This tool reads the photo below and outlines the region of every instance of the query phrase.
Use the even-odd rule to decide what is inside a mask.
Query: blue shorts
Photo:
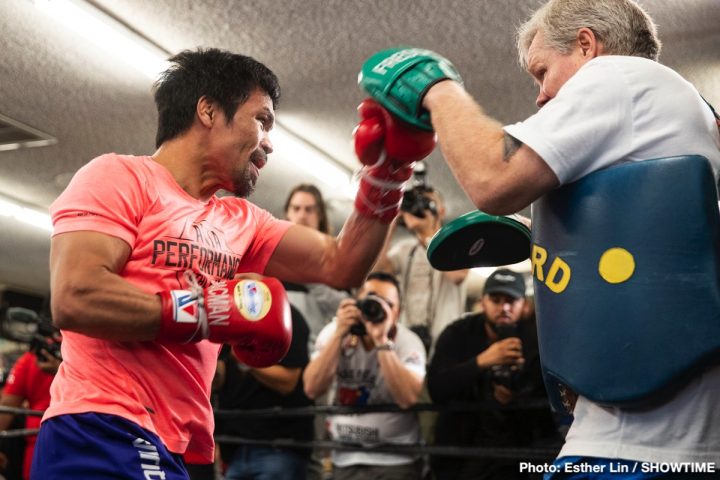
[[[81,480],[128,479],[151,480],[190,480],[181,456],[168,451],[158,436],[129,421],[115,415],[92,413],[58,415],[43,422],[37,438],[31,471],[31,480],[64,479]]]

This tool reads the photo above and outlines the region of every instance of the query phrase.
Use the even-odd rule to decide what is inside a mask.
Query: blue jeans
[[[308,457],[291,450],[278,448],[243,445],[236,450],[225,474],[225,480],[306,480]]]

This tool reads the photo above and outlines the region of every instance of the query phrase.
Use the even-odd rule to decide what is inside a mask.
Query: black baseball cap
[[[508,295],[514,298],[525,298],[525,283],[524,276],[520,273],[507,269],[497,269],[489,276],[484,285],[483,294],[500,293]]]

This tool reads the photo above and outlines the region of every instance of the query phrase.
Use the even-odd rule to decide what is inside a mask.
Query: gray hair
[[[584,27],[589,28],[602,43],[606,54],[644,57],[657,61],[661,47],[661,43],[657,36],[656,25],[647,13],[632,0],[550,0],[533,14],[518,30],[517,43],[520,64],[526,69],[528,50],[537,32],[543,32],[545,45],[563,54],[569,53],[576,39],[577,31]]]

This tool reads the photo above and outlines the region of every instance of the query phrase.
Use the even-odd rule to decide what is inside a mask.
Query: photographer
[[[523,401],[546,399],[539,362],[536,334],[532,323],[521,320],[525,297],[525,282],[522,274],[506,269],[498,269],[487,279],[481,300],[483,312],[466,316],[450,324],[438,339],[435,354],[428,368],[428,388],[434,403],[445,404],[452,402],[467,403],[484,403],[488,405],[488,411],[465,413],[440,412],[437,420],[435,436],[437,445],[493,447],[527,447],[531,445],[561,446],[550,408],[521,409],[504,407],[522,407]],[[430,460],[437,480],[489,479],[508,480],[529,478],[519,473],[518,462],[489,459],[436,457]]]
[[[400,241],[391,248],[387,245],[380,255],[375,268],[396,275],[400,281],[405,297],[400,322],[418,334],[423,341],[429,357],[432,353],[434,344],[440,334],[450,321],[459,317],[465,311],[466,295],[465,282],[469,270],[441,272],[432,268],[427,259],[426,251],[429,241],[442,226],[445,210],[440,194],[429,184],[424,164],[420,161],[415,168],[412,188],[405,192],[401,206],[401,215],[399,224],[413,234],[413,238]]]
[[[396,404],[405,409],[415,403],[421,390],[425,374],[425,352],[419,337],[398,322],[401,296],[396,277],[377,271],[370,274],[358,293],[357,300],[346,299],[341,302],[334,321],[325,326],[318,337],[315,350],[303,376],[305,392],[311,399],[321,395],[335,382],[334,404],[346,406],[360,406],[376,404]],[[334,415],[328,419],[332,440],[360,444],[375,444],[384,443],[411,444],[420,441],[419,425],[416,414],[389,412],[354,415]],[[420,476],[420,462],[412,455],[373,453],[361,451],[333,451],[333,480],[344,480],[360,478],[417,480]]]
[[[61,362],[59,354],[59,338],[56,344],[50,344],[44,345],[34,344],[33,349],[23,354],[14,365],[9,375],[0,399],[0,405],[7,407],[26,407],[31,410],[44,411],[50,404],[50,386]],[[23,479],[28,480],[30,477],[30,468],[36,439],[35,435],[25,437],[26,444],[23,465]],[[7,430],[14,418],[14,414],[0,414],[0,431]],[[41,417],[26,415],[25,428],[31,429],[39,428]],[[17,459],[8,458],[9,463]]]
[[[218,408],[225,410],[241,410],[264,409],[273,407],[295,408],[308,406],[312,402],[304,395],[301,383],[301,372],[308,362],[308,327],[300,311],[291,306],[292,332],[292,342],[286,355],[278,364],[263,368],[253,368],[244,364],[235,356],[227,345],[222,348],[213,385],[217,398]],[[238,445],[230,443],[220,443],[221,457],[228,466],[225,476],[225,480],[254,480],[271,478],[275,480],[305,480],[310,451],[302,448],[270,447],[259,445]],[[266,440],[281,438],[300,442],[313,440],[313,418],[307,417],[255,416],[257,417],[221,418],[216,423],[215,434],[251,439]]]

